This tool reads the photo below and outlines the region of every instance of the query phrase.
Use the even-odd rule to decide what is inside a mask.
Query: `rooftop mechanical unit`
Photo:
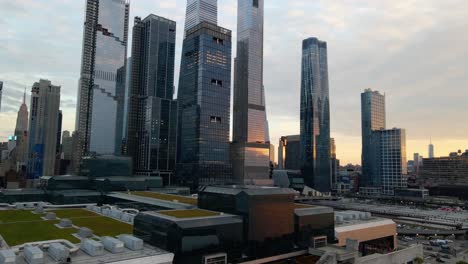
[[[10,250],[0,250],[0,264],[15,264],[16,262],[16,256],[14,251]]]
[[[105,249],[110,252],[116,254],[114,253],[118,253],[123,252],[124,248],[124,243],[121,241],[117,239],[110,237],[102,237],[101,240],[102,244],[103,244]]]
[[[94,257],[104,255],[104,247],[102,243],[89,239],[87,239],[82,242],[81,247],[82,250],[89,255]]]
[[[49,245],[48,251],[49,255],[56,261],[61,263],[66,261],[70,256],[70,253],[68,248],[63,245],[59,243],[53,243]]]
[[[143,240],[140,239],[130,235],[120,235],[119,238],[119,240],[123,242],[126,248],[127,248],[134,251],[138,250],[142,250],[143,248],[144,243]]]
[[[38,247],[34,247],[30,246],[24,249],[24,257],[27,263],[30,264],[43,264],[44,262],[44,254],[42,250]]]

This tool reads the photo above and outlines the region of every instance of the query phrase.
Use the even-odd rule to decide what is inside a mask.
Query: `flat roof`
[[[74,234],[78,233],[78,228],[85,227],[91,229],[96,236],[116,236],[122,234],[133,233],[133,226],[129,224],[104,216],[95,213],[85,209],[69,209],[47,210],[42,214],[37,214],[30,210],[18,210],[0,210],[0,234],[10,247],[18,246],[27,243],[52,240],[63,239],[67,240],[73,243],[78,243],[81,241]],[[60,228],[56,226],[60,221],[60,219],[70,219],[74,227],[68,228]],[[43,220],[48,212],[56,213],[57,219],[53,220]]]
[[[134,192],[130,192],[126,194],[137,196],[140,196],[150,198],[173,202],[183,203],[191,205],[196,205],[198,204],[198,200],[191,197],[168,194],[154,192],[142,191],[138,191]]]
[[[220,214],[222,213],[198,209],[189,209],[185,210],[178,210],[158,211],[159,214],[161,214],[181,219],[192,218],[209,217],[222,215]]]

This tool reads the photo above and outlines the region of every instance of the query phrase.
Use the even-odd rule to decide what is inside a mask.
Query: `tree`
[[[414,262],[418,264],[423,264],[424,263],[424,259],[420,258],[422,257],[418,257],[414,259]]]

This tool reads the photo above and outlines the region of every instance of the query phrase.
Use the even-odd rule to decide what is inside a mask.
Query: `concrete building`
[[[65,130],[62,135],[62,150],[63,159],[66,160],[70,160],[70,162],[72,158],[73,146],[73,139],[69,131]]]
[[[99,154],[121,154],[122,133],[125,86],[129,15],[130,5],[129,1],[110,1],[86,0],[85,19],[83,29],[83,43],[81,69],[78,91],[78,100],[76,118],[76,130],[79,136],[77,154],[78,160],[92,152]]]
[[[233,142],[231,148],[232,153],[231,158],[233,165],[233,176],[235,180],[241,184],[247,182],[261,185],[269,182],[269,164],[270,158],[269,152],[270,148],[269,137],[267,134],[267,123],[265,99],[265,91],[263,83],[263,52],[264,30],[264,0],[238,0],[237,49],[237,56],[235,60],[234,85],[233,128]]]
[[[301,155],[300,140],[300,135],[291,135],[289,136],[284,136],[280,138],[278,150],[278,168],[288,170],[301,170],[301,160],[300,153]]]
[[[327,43],[316,38],[308,38],[303,41],[302,48],[302,64],[300,110],[301,159],[302,163],[304,178],[307,186],[323,193],[330,192],[332,187],[331,171],[330,166],[330,111],[328,71]]]
[[[176,163],[178,108],[178,102],[174,100],[174,78],[176,22],[156,15],[150,15],[142,20],[138,17],[135,18],[135,24],[133,29],[131,89],[129,93],[127,155],[132,157],[135,174],[143,176],[160,176],[169,179],[174,174]]]
[[[31,111],[29,121],[29,147],[27,176],[29,180],[36,180],[41,176],[49,176],[54,175],[56,158],[57,133],[59,124],[60,91],[61,87],[52,85],[51,81],[41,79],[40,81],[33,84],[31,94]]]
[[[362,142],[362,176],[360,180],[360,185],[363,187],[376,187],[380,186],[380,175],[378,175],[378,165],[375,160],[374,149],[377,143],[372,141],[372,132],[381,130],[382,129],[386,129],[385,95],[383,95],[377,91],[373,91],[370,89],[366,89],[361,95],[361,110]]]
[[[187,0],[187,4],[185,22],[185,32],[186,32],[197,25],[203,22],[208,22],[217,25],[217,17],[218,13],[217,0]]]

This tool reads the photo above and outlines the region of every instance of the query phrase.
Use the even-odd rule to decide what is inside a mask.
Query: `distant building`
[[[373,181],[376,180],[377,185],[369,187],[382,187],[382,193],[388,195],[393,195],[393,190],[396,188],[407,188],[407,168],[406,145],[406,133],[404,129],[398,129],[394,128],[389,130],[372,131],[372,140],[373,144],[372,155],[376,164],[375,173],[378,177],[374,177]]]
[[[230,133],[231,71],[232,35],[231,31],[207,22],[202,22],[186,32],[183,47],[178,97],[180,114],[179,131],[178,179],[187,185],[192,186],[233,183],[230,158],[230,146],[229,137]]]
[[[79,135],[77,161],[91,152],[99,154],[121,154],[122,134],[126,60],[127,56],[128,30],[130,5],[128,0],[110,1],[86,0],[85,19],[83,29],[83,41],[81,71],[79,83],[76,123],[76,130]]]
[[[301,170],[301,158],[300,135],[291,135],[289,136],[284,136],[280,138],[278,150],[278,159],[279,169],[292,170]]]
[[[337,158],[336,151],[336,147],[335,140],[336,139],[332,138],[330,140],[330,151],[331,161],[330,159],[331,165],[331,173],[332,185],[335,189],[335,187],[338,181],[339,170],[340,166],[340,162]]]
[[[231,159],[233,164],[233,176],[236,181],[241,184],[247,182],[260,185],[266,184],[269,180],[269,154],[270,146],[267,123],[265,96],[265,89],[263,84],[264,22],[264,0],[238,0],[237,51],[237,55],[235,59],[234,80],[233,133],[233,138]]]
[[[66,160],[71,160],[72,156],[73,146],[73,140],[71,135],[70,132],[65,130],[62,135],[62,149],[63,159]]]
[[[304,178],[308,186],[320,192],[330,192],[332,185],[330,163],[330,111],[328,70],[327,43],[316,38],[304,39],[302,46],[302,62],[300,120],[301,134],[301,159],[303,167]]]
[[[378,165],[373,154],[374,149],[377,143],[372,141],[372,132],[387,128],[386,127],[385,94],[384,96],[377,91],[373,91],[370,89],[366,89],[361,95],[361,114],[362,118],[361,122],[362,130],[362,176],[360,180],[360,185],[364,187],[375,187],[380,185],[380,176],[377,174],[378,170]]]
[[[131,90],[129,95],[128,120],[127,155],[133,159],[135,173],[144,176],[162,176],[168,181],[174,172],[176,164],[178,105],[173,98],[174,92],[174,78],[176,22],[156,15],[150,15],[142,20],[138,17],[135,18],[135,24],[133,29]]]
[[[432,139],[431,142],[428,147],[428,158],[434,158],[434,145],[432,143]]]
[[[54,175],[57,147],[57,134],[59,123],[60,90],[60,86],[52,85],[51,81],[45,80],[41,80],[32,86],[31,101],[31,111],[29,121],[30,128],[29,133],[28,178],[30,180],[35,180],[42,176],[50,176]]]
[[[23,102],[18,112],[15,130],[15,135],[17,139],[16,148],[16,152],[17,172],[21,167],[25,167],[27,165],[28,155],[28,145],[29,131],[28,127],[29,121],[29,115],[28,108],[26,104],[26,91],[23,97]]]
[[[275,146],[272,144],[270,144],[270,161],[272,164],[276,164],[276,158],[275,154],[276,156]]]
[[[423,160],[423,165],[416,180],[418,186],[428,188],[431,195],[453,196],[468,199],[468,194],[466,190],[468,189],[468,150],[464,153],[447,157],[433,158],[428,158]]]

